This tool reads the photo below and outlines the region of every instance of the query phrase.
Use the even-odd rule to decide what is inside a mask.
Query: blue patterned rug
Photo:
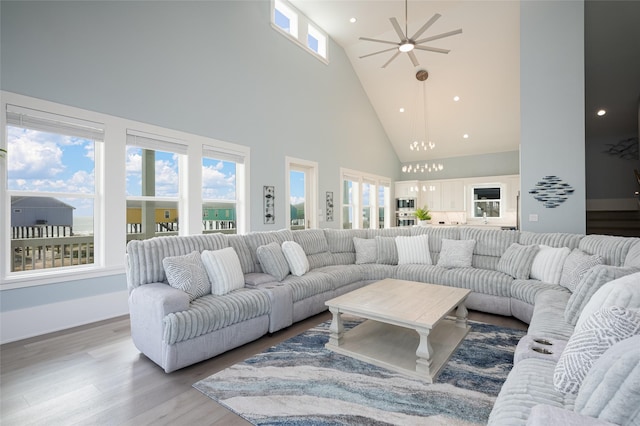
[[[255,425],[473,425],[486,423],[496,397],[512,366],[513,354],[518,341],[525,332],[471,321],[471,330],[433,384],[379,367],[327,350],[324,346],[328,339],[330,322],[326,322],[263,352],[192,385],[198,390]],[[345,321],[345,330],[354,326],[360,321]]]

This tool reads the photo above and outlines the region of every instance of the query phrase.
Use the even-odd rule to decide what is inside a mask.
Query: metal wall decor
[[[275,224],[275,191],[274,186],[263,186],[264,206],[264,224]]]
[[[634,137],[626,139],[620,141],[615,144],[605,144],[609,147],[603,152],[609,155],[618,157],[622,159],[629,160],[637,160],[640,158],[639,153],[639,142],[638,137]]]
[[[535,187],[528,192],[538,201],[542,202],[545,208],[555,208],[567,200],[569,195],[573,194],[575,190],[567,183],[562,181],[559,177],[552,175],[545,177],[535,185]]]
[[[326,195],[326,220],[327,222],[331,222],[334,220],[333,215],[334,206],[333,199],[333,192],[327,190]]]

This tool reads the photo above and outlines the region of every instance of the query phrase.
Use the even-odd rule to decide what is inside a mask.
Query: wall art
[[[334,219],[334,207],[333,196],[333,192],[327,190],[326,195],[326,221],[331,223]]]
[[[275,224],[275,190],[274,186],[263,186],[264,206],[264,224]]]
[[[638,137],[634,137],[626,139],[620,141],[615,144],[605,144],[609,147],[603,152],[609,155],[618,157],[622,159],[629,160],[639,160],[639,146],[640,146]]]
[[[545,208],[555,208],[566,201],[569,195],[573,194],[575,190],[567,183],[562,181],[559,177],[552,175],[545,177],[535,185],[535,187],[528,192],[538,201],[542,202]]]

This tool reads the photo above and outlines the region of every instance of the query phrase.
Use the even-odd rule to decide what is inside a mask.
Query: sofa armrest
[[[134,306],[143,307],[144,310],[152,311],[162,318],[170,313],[183,311],[189,308],[190,299],[187,293],[163,283],[154,283],[140,286],[132,290],[129,299],[130,309],[134,310]]]
[[[575,426],[614,426],[613,424],[599,419],[583,415],[567,409],[552,406],[544,404],[540,404],[533,407],[528,418],[526,426],[545,426],[552,425]]]

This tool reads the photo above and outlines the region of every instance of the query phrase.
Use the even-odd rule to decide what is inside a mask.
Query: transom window
[[[272,26],[288,38],[323,62],[328,63],[328,38],[327,34],[286,0],[271,0],[272,10],[271,16]]]

